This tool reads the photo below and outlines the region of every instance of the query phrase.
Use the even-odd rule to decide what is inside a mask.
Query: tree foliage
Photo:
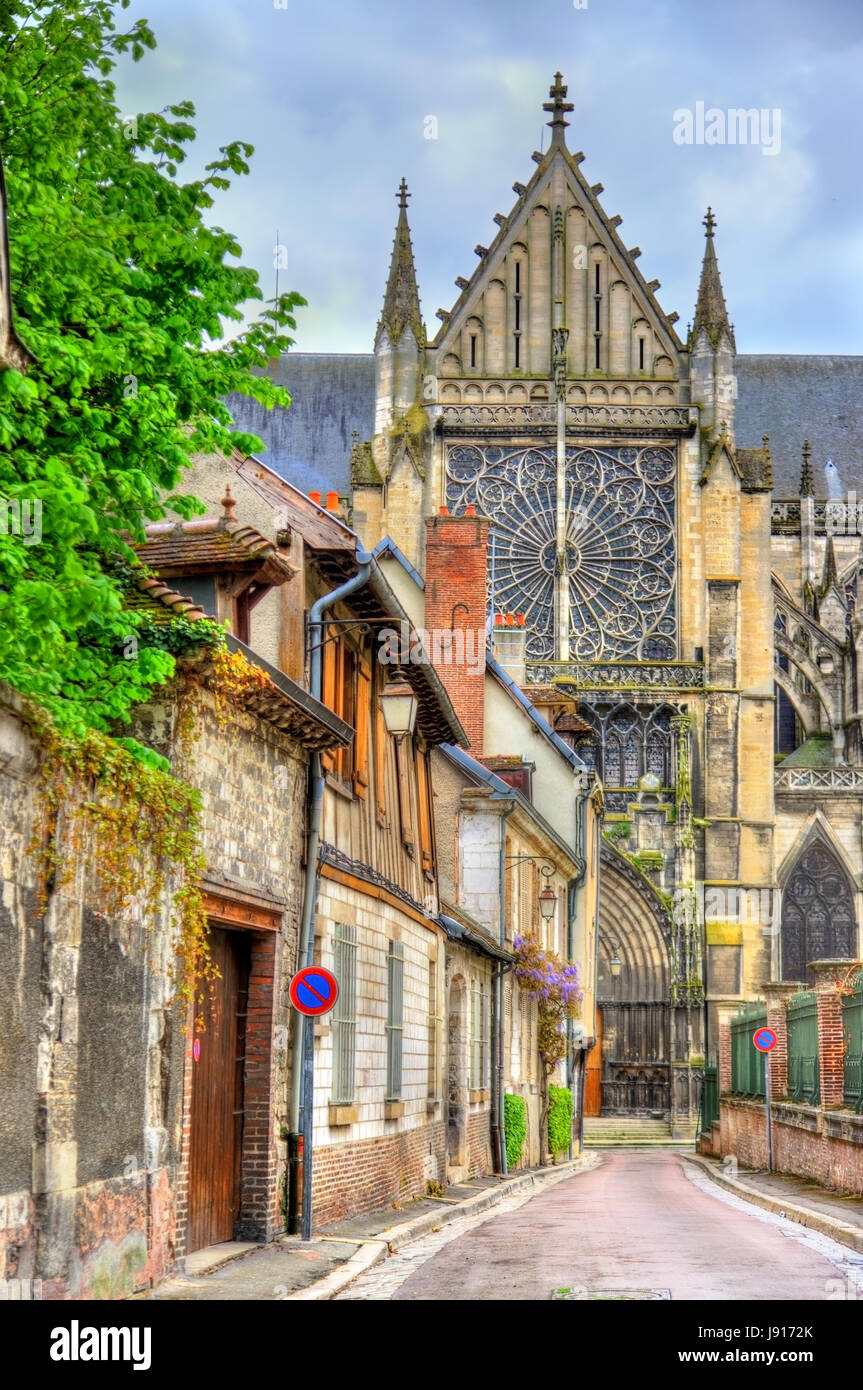
[[[118,24],[130,0],[62,0],[48,4],[0,0],[0,145],[6,173],[12,297],[16,331],[35,359],[27,374],[0,369],[0,677],[50,712],[59,727],[69,732],[110,729],[174,669],[174,654],[141,638],[133,661],[124,655],[127,637],[141,627],[141,617],[123,610],[121,578],[104,563],[141,536],[144,522],[164,516],[166,505],[183,516],[202,509],[177,490],[191,454],[260,449],[260,439],[235,431],[224,398],[232,392],[252,396],[267,407],[290,400],[260,369],[289,346],[299,294],[284,294],[232,340],[222,342],[226,324],[242,322],[244,302],[262,298],[257,273],[238,262],[241,250],[232,234],[206,221],[217,194],[247,170],[252,148],[240,140],[223,146],[200,179],[184,182],[177,176],[195,132],[190,102],[131,116],[119,110],[111,76],[119,59],[139,61],[156,43],[147,21]],[[41,509],[41,539],[23,536],[14,518],[24,502]]]

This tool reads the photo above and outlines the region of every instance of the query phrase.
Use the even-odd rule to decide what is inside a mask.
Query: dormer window
[[[234,514],[236,503],[227,487],[221,516],[155,523],[146,528],[147,542],[136,549],[140,557],[162,580],[168,580],[179,593],[191,599],[220,623],[229,623],[232,634],[245,645],[251,645],[251,612],[266,593],[292,579],[295,571],[287,555],[280,553],[279,547],[252,527],[238,522]]]

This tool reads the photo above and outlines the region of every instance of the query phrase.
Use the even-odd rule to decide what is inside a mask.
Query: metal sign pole
[[[767,1145],[768,1171],[771,1175],[774,1171],[773,1164],[772,1122],[771,1109],[770,1070],[769,1064],[770,1052],[764,1052],[765,1101],[766,1117]]]
[[[302,1124],[303,1144],[303,1181],[301,1239],[305,1241],[311,1241],[312,1207],[312,1142],[314,1095],[314,1038],[315,1018],[307,1016],[303,1018],[303,1120]]]

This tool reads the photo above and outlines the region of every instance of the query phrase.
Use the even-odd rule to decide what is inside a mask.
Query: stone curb
[[[820,1212],[769,1196],[759,1190],[729,1177],[711,1165],[710,1161],[700,1156],[686,1155],[686,1161],[694,1164],[709,1175],[715,1183],[738,1196],[768,1211],[815,1230],[863,1254],[863,1229],[854,1226]]]
[[[547,1170],[533,1171],[480,1192],[456,1204],[386,1229],[378,1237],[369,1237],[343,1265],[305,1288],[288,1295],[285,1301],[320,1301],[332,1299],[361,1275],[407,1244],[432,1231],[440,1228],[463,1216],[476,1214],[496,1205],[506,1197],[534,1187],[545,1188],[583,1171],[587,1171],[601,1164],[601,1156],[591,1152]]]

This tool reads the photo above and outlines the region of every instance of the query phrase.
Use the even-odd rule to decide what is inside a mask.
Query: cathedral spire
[[[723,332],[728,334],[732,347],[737,351],[732,328],[729,322],[714,245],[714,230],[716,222],[709,206],[704,221],[706,241],[695,316],[690,335],[689,344],[691,348],[701,330],[705,331],[712,347],[716,349]]]
[[[403,177],[397,195],[399,212],[388,279],[382,312],[375,338],[376,347],[385,329],[393,346],[399,342],[406,327],[411,327],[418,346],[423,346],[425,341],[407,212],[407,199],[411,196]]]
[[[565,147],[565,139],[564,132],[569,123],[565,118],[565,113],[573,111],[573,104],[565,101],[568,89],[563,83],[562,74],[557,71],[554,83],[549,90],[551,101],[543,104],[543,110],[552,113],[552,119],[547,123],[552,129],[552,146],[557,145]]]

